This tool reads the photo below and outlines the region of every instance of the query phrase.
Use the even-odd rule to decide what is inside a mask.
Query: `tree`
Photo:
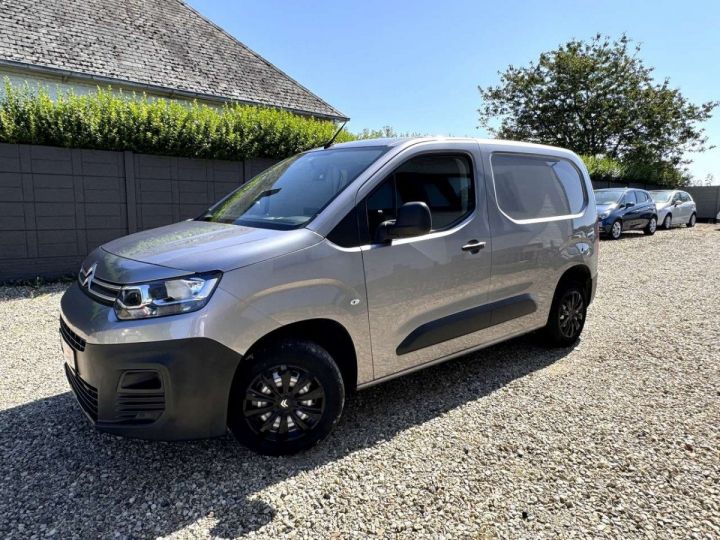
[[[572,40],[552,51],[542,53],[537,61],[526,67],[509,66],[506,71],[500,73],[500,85],[479,89],[481,94],[480,123],[501,138],[517,139],[566,147],[586,156],[602,156],[618,161],[649,176],[644,180],[675,185],[687,182],[687,174],[684,168],[686,153],[707,150],[707,138],[700,124],[708,119],[720,102],[712,101],[694,105],[677,89],[671,87],[668,78],[659,83],[653,79],[653,68],[647,67],[639,57],[640,46],[624,35],[613,41],[599,34],[587,42]]]

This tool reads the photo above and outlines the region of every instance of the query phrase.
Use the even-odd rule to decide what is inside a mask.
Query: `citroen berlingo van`
[[[266,454],[288,454],[308,448],[330,433],[341,413],[346,393],[536,330],[542,330],[550,346],[570,347],[580,336],[596,286],[598,246],[597,214],[591,185],[584,163],[569,150],[524,143],[454,138],[374,139],[333,145],[299,154],[270,167],[194,219],[116,239],[93,251],[82,264],[77,280],[62,297],[60,328],[65,373],[82,409],[99,430],[131,437],[170,440],[214,437],[230,432],[248,447]]]

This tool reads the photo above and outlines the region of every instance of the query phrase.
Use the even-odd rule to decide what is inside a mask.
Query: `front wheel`
[[[656,231],[657,227],[657,218],[654,216],[652,216],[645,228],[643,230],[644,234],[647,235],[654,235]]]
[[[237,440],[252,450],[269,455],[284,455],[296,453],[312,447],[331,432],[340,417],[343,408],[345,392],[341,374],[334,360],[326,350],[311,341],[287,340],[251,354],[241,366],[234,382],[228,416],[228,427]]]
[[[691,228],[695,226],[696,222],[696,215],[697,214],[693,213],[690,218],[687,224],[687,227]]]
[[[569,347],[577,341],[584,327],[587,310],[587,304],[584,289],[580,283],[572,282],[560,286],[556,292],[544,332],[550,346],[561,347]]]

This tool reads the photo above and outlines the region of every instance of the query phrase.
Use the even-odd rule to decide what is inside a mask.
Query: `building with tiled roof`
[[[346,119],[343,114],[243,44],[181,0],[29,0],[0,0],[0,79],[7,77],[14,83],[26,81],[31,84],[42,84],[52,91],[71,88],[78,92],[94,91],[99,86],[146,93],[150,95],[213,103],[235,102],[280,108],[304,115],[336,120]]]

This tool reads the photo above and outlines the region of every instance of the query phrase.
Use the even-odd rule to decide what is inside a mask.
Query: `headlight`
[[[156,281],[140,284],[122,286],[114,305],[114,311],[119,319],[124,320],[151,318],[175,314],[197,311],[206,305],[220,280],[221,276],[220,272],[201,274],[167,280]]]
[[[610,211],[606,211],[598,215],[598,217],[600,220],[604,220],[605,219],[610,215]]]

